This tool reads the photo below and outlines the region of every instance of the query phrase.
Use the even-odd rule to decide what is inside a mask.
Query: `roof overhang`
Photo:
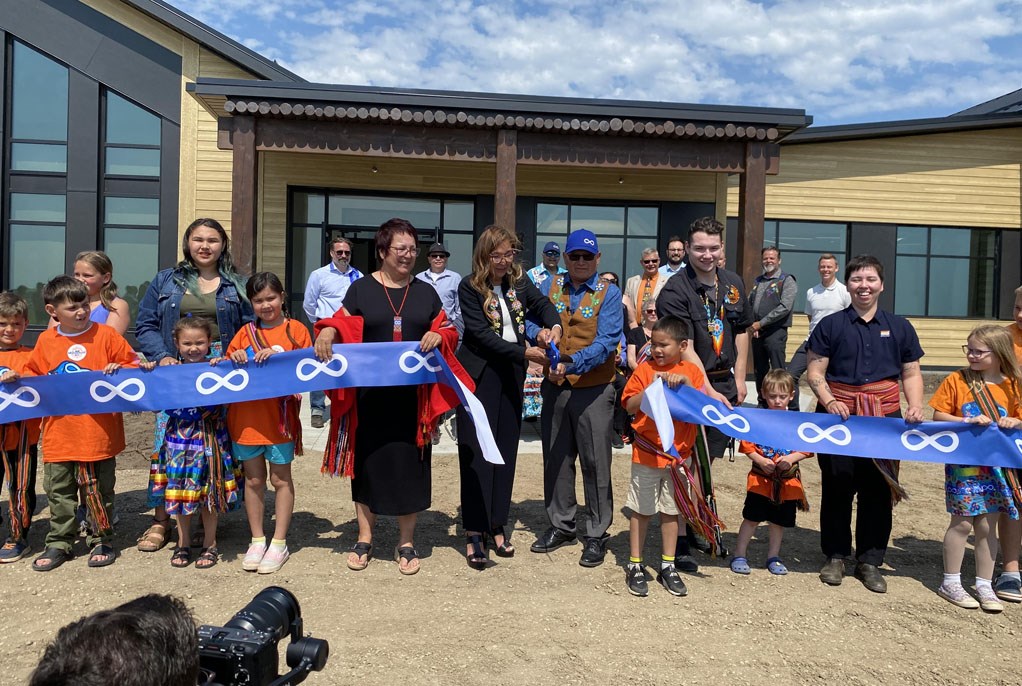
[[[909,136],[1015,127],[1022,126],[1022,114],[1012,114],[967,115],[937,118],[905,120],[806,128],[794,133],[784,141],[786,145]]]

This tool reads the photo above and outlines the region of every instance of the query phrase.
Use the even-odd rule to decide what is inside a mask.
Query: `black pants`
[[[475,394],[485,409],[495,441],[505,464],[495,465],[485,460],[477,440],[472,420],[462,405],[457,408],[458,451],[460,468],[463,529],[470,531],[490,532],[508,523],[522,421],[523,385],[524,370],[515,373],[512,365],[503,365],[497,368],[487,364],[477,381]]]
[[[751,338],[751,343],[755,375],[755,380],[759,404],[765,408],[765,404],[762,394],[762,381],[770,369],[786,369],[786,348],[788,329],[782,326],[772,330],[761,329],[757,338]]]
[[[807,370],[807,339],[796,350],[787,366],[787,370],[792,376],[794,380],[794,397],[789,406],[789,411],[798,411],[800,407],[799,402],[799,381],[801,377]]]
[[[821,547],[825,557],[846,557],[852,554],[851,516],[853,500],[857,497],[857,512],[855,530],[855,555],[858,562],[879,566],[883,564],[892,529],[892,499],[890,487],[872,459],[819,453],[818,458],[822,479],[822,490],[820,511]],[[901,418],[899,411],[885,416]]]
[[[630,371],[627,373],[619,369],[616,374],[613,384],[615,392],[614,409],[614,416],[612,426],[612,439],[614,435],[621,437],[625,436],[630,430],[630,417],[624,408],[621,402],[623,391],[630,375]]]

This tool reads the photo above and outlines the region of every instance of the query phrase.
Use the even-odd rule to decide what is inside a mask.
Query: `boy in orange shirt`
[[[800,479],[798,463],[813,454],[775,448],[741,440],[739,451],[747,455],[753,463],[747,481],[747,495],[743,511],[743,521],[739,529],[735,553],[730,564],[731,572],[746,575],[752,572],[746,557],[747,547],[758,524],[764,521],[769,522],[767,569],[774,575],[787,575],[787,570],[779,555],[784,529],[795,527],[796,508],[808,512],[808,505]],[[786,411],[794,396],[794,379],[785,369],[772,369],[765,376],[762,385],[762,394],[769,410]]]
[[[622,403],[627,412],[635,416],[632,426],[637,434],[633,449],[630,487],[626,505],[632,512],[629,525],[630,557],[626,575],[627,588],[632,595],[647,596],[648,590],[642,559],[642,554],[649,520],[653,514],[660,512],[662,541],[662,559],[657,579],[671,595],[684,596],[688,592],[674,564],[679,528],[679,512],[674,496],[672,477],[669,470],[674,468],[673,458],[657,454],[661,441],[653,420],[640,410],[641,399],[646,388],[658,377],[671,388],[684,384],[702,391],[704,387],[704,375],[698,367],[681,359],[692,335],[688,322],[669,316],[658,320],[653,326],[650,339],[650,357],[636,368],[622,392]],[[682,458],[688,458],[695,442],[696,426],[690,423],[675,421],[675,447]]]
[[[118,412],[90,415],[49,416],[43,424],[42,437],[45,488],[51,516],[44,552],[32,562],[35,571],[49,571],[73,558],[72,547],[79,530],[75,515],[79,487],[84,488],[87,508],[97,526],[86,538],[90,551],[88,567],[102,567],[112,564],[118,555],[112,546],[112,510],[115,481],[115,458],[125,447],[122,415]],[[25,375],[65,374],[86,371],[101,371],[109,375],[123,367],[138,367],[137,356],[124,338],[109,326],[91,321],[88,290],[84,284],[68,276],[58,276],[47,283],[43,291],[46,312],[57,321],[57,326],[41,333],[25,367]],[[9,372],[0,377],[0,382],[16,380],[20,374]]]
[[[5,479],[9,497],[10,536],[0,550],[0,563],[11,563],[21,559],[30,551],[27,538],[36,503],[35,489],[37,465],[37,444],[39,439],[41,419],[34,419],[0,425],[0,454],[3,458],[0,473]],[[0,375],[12,370],[21,375],[32,350],[20,344],[28,324],[28,305],[24,299],[12,292],[2,292],[0,296]]]

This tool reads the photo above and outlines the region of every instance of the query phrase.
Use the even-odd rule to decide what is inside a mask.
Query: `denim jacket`
[[[167,269],[159,272],[150,284],[138,308],[135,334],[142,352],[149,361],[158,361],[167,356],[177,356],[173,338],[173,329],[180,316],[180,303],[185,292],[185,286],[174,279],[177,269]],[[248,301],[240,297],[234,285],[226,279],[222,279],[216,294],[217,320],[223,350],[227,349],[228,345],[242,325],[253,320],[253,309]]]

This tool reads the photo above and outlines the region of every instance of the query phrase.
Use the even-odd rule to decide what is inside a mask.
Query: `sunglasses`
[[[648,309],[644,310],[644,313],[647,314],[656,314],[656,310],[655,308],[653,309]]]
[[[556,251],[545,251],[543,254],[549,257],[559,257],[560,253]]]
[[[659,259],[649,259],[645,260],[641,260],[643,264],[655,264],[659,262]]]
[[[349,250],[337,250],[336,249],[335,254],[342,256],[347,256],[351,255],[351,251]]]
[[[576,262],[582,260],[589,262],[595,260],[596,255],[591,253],[585,252],[580,253],[574,253],[566,255],[567,259],[571,261]]]

